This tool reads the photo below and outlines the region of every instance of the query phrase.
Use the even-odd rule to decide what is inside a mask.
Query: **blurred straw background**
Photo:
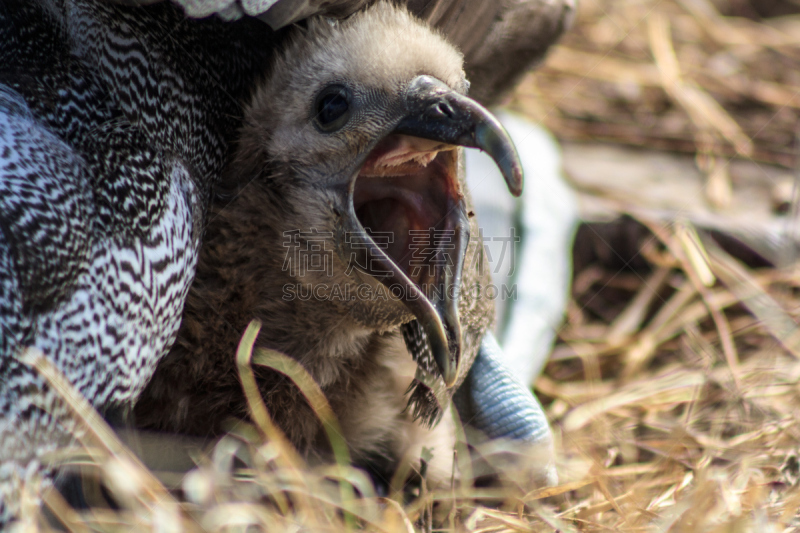
[[[342,464],[325,471],[306,469],[272,432],[253,399],[254,426],[241,425],[221,443],[191,455],[196,468],[188,477],[150,472],[123,449],[98,418],[82,414],[84,448],[72,457],[72,466],[99,473],[122,508],[81,513],[67,509],[52,490],[45,495],[49,507],[71,531],[340,531],[350,529],[373,531],[452,530],[478,532],[549,531],[800,532],[800,272],[796,261],[797,133],[800,104],[800,2],[791,0],[582,0],[576,24],[541,67],[526,78],[511,102],[512,107],[546,126],[563,142],[566,173],[579,193],[584,220],[576,238],[573,294],[553,357],[535,387],[552,422],[560,451],[560,486],[528,492],[487,493],[463,488],[433,495],[422,489],[411,503],[396,493],[377,498],[362,475]],[[25,530],[50,529],[40,513],[26,513]],[[347,479],[347,488],[368,497],[354,501],[332,479]],[[507,501],[499,509],[486,507],[487,499]],[[30,359],[46,371],[46,360]]]
[[[716,156],[737,156],[793,168],[796,160],[795,138],[800,97],[800,71],[796,68],[800,57],[800,5],[793,1],[717,0],[638,0],[623,2],[588,0],[580,4],[577,24],[551,53],[543,67],[530,76],[517,93],[517,104],[565,140],[601,140],[629,145]]]
[[[539,518],[557,517],[561,531],[799,532],[800,366],[800,271],[797,267],[797,136],[800,105],[800,2],[744,0],[585,0],[579,7],[577,25],[555,48],[542,68],[528,76],[515,96],[512,106],[548,126],[563,143],[567,176],[579,192],[583,219],[575,245],[573,295],[554,355],[535,387],[559,438],[563,459],[560,471],[563,488],[575,488],[541,502]]]

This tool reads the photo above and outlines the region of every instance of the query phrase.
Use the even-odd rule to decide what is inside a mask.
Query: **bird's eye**
[[[318,95],[315,100],[314,108],[315,112],[315,124],[320,131],[324,133],[331,133],[340,129],[346,124],[350,116],[350,93],[345,87],[338,85],[334,85],[325,88]]]

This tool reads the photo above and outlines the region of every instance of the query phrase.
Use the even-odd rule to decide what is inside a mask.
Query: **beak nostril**
[[[438,102],[430,107],[433,115],[441,117],[445,117],[452,120],[455,116],[455,111],[449,103],[445,102]]]

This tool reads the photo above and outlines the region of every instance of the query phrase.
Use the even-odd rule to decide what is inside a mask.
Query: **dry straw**
[[[577,24],[552,51],[541,69],[529,75],[516,94],[514,105],[542,122],[564,140],[603,140],[630,145],[718,156],[743,156],[794,168],[796,152],[794,145],[800,107],[800,16],[787,15],[756,20],[758,9],[789,7],[798,12],[796,2],[733,0],[639,0],[621,3],[611,0],[585,0],[579,5]],[[752,19],[724,14],[752,15]]]
[[[238,361],[255,424],[240,424],[216,445],[195,454],[196,467],[170,493],[126,448],[42,356],[26,357],[64,397],[78,421],[81,450],[64,458],[102,476],[121,510],[70,511],[52,490],[45,495],[47,505],[71,531],[155,530],[160,531],[403,531],[440,529],[479,532],[546,531],[754,531],[791,531],[799,528],[800,432],[800,364],[796,352],[800,270],[752,269],[685,224],[640,233],[646,260],[639,268],[626,271],[598,262],[577,273],[576,288],[559,346],[537,388],[556,431],[560,452],[560,486],[530,490],[476,490],[462,484],[440,492],[423,491],[409,502],[399,493],[388,499],[375,496],[364,474],[347,466],[346,448],[337,438],[336,422],[321,392],[299,365],[279,354],[251,349],[259,325],[252,323],[240,346]],[[267,365],[294,379],[326,427],[334,448],[340,446],[337,465],[311,467],[302,461],[273,424],[251,381],[250,363]],[[712,285],[701,282],[696,270],[707,269],[715,279]],[[734,348],[735,361],[725,356],[724,335]],[[42,532],[50,529],[40,514],[37,519]],[[690,244],[697,252],[694,258],[683,252]]]

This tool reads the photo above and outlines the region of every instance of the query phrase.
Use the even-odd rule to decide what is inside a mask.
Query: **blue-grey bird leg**
[[[504,364],[500,346],[491,332],[487,332],[482,341],[481,347],[467,377],[452,398],[464,426],[470,444],[480,451],[490,449],[484,444],[493,443],[494,452],[501,450],[502,462],[510,467],[513,463],[516,471],[526,471],[538,485],[553,485],[557,483],[557,474],[555,469],[552,432],[541,405],[530,389],[522,384]],[[491,464],[497,464],[489,457],[483,457]]]

